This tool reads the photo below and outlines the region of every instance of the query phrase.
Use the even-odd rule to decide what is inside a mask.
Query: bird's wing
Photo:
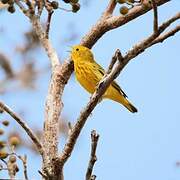
[[[111,85],[116,89],[126,98],[127,98],[127,95],[125,93],[118,84],[114,81],[113,81]]]
[[[125,93],[118,84],[114,81],[110,84],[114,87],[114,88],[120,92],[126,99],[127,97],[127,95]],[[105,73],[105,71],[100,65],[96,63],[95,66],[97,66],[93,68],[99,67],[98,68],[98,70],[103,77]]]

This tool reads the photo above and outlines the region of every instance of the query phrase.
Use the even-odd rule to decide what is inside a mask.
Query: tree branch
[[[27,167],[27,155],[24,155],[24,157],[19,156],[21,157],[19,157],[22,161],[24,169],[24,176],[25,180],[28,180]]]
[[[153,27],[154,33],[158,33],[158,12],[156,2],[155,0],[152,0],[152,4],[154,15]]]
[[[107,18],[112,15],[113,12],[116,6],[116,0],[110,0],[110,1],[103,15]]]
[[[125,65],[132,59],[134,58],[144,51],[149,47],[150,47],[154,40],[160,36],[160,34],[164,32],[166,28],[167,28],[174,22],[179,19],[180,19],[180,13],[178,13],[166,21],[160,26],[159,25],[158,32],[159,33],[154,33],[148,37],[147,38],[136,45],[130,50],[129,50],[123,58],[124,59],[123,62],[125,64],[119,69],[121,69],[120,72],[124,67],[124,65]]]
[[[127,15],[125,16],[121,15],[110,17],[112,18],[107,19],[108,28],[109,30],[117,28],[125,24],[146,13],[152,9],[152,6],[144,6],[144,4],[140,5],[142,6],[135,6],[131,9],[129,11]],[[155,3],[156,1],[156,6],[159,6],[166,3],[170,1],[171,0],[156,0]]]
[[[0,102],[0,109],[2,109],[6,112],[15,120],[16,120],[17,123],[24,129],[27,134],[31,139],[34,143],[37,149],[42,156],[44,151],[42,145],[38,138],[37,138],[35,134],[22,119],[16,114],[6,105],[2,102]]]
[[[40,41],[48,56],[50,60],[50,62],[53,68],[58,65],[60,65],[60,62],[58,56],[56,52],[52,46],[52,44],[48,38],[47,40],[46,33],[42,27],[42,25],[41,25],[39,17],[35,15],[33,15],[30,20],[31,20],[31,22],[36,33]]]
[[[92,178],[92,173],[94,165],[97,160],[96,153],[97,144],[99,139],[99,134],[96,134],[98,133],[94,130],[92,130],[91,133],[91,152],[90,159],[89,161],[87,170],[86,175],[86,180],[90,180],[92,179],[91,176]]]
[[[48,40],[49,36],[50,26],[52,16],[54,12],[55,11],[51,10],[49,11],[48,12],[48,16],[46,26],[46,37]]]
[[[48,169],[50,175],[52,172],[56,172],[55,169],[56,168],[54,162],[53,164],[53,159],[57,156],[58,152],[58,145],[59,129],[59,125],[58,127],[60,113],[62,109],[63,105],[61,100],[60,102],[60,96],[62,93],[61,88],[62,90],[62,85],[63,83],[61,81],[60,66],[56,66],[53,71],[47,97],[46,99],[45,112],[45,118],[44,127],[43,138],[44,142],[43,143],[45,151],[44,154],[44,165],[43,170]],[[58,174],[57,174],[53,176],[58,176]]]
[[[174,35],[178,32],[180,31],[180,25],[171,30],[161,35],[152,42],[149,47],[155,44],[160,43],[161,43],[168,38]]]

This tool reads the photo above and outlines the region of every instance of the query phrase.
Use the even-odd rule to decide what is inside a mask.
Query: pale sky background
[[[137,114],[131,114],[122,106],[107,99],[97,106],[88,120],[82,132],[71,157],[66,164],[65,169],[65,180],[79,180],[84,179],[89,157],[90,149],[90,133],[92,129],[96,129],[100,136],[97,152],[97,156],[98,160],[94,168],[94,172],[98,180],[117,180],[121,179],[126,180],[180,180],[180,168],[176,166],[176,162],[180,160],[180,104],[180,86],[179,81],[180,73],[179,69],[180,65],[180,34],[177,34],[163,43],[156,45],[149,49],[129,63],[117,79],[118,82],[139,111]],[[78,14],[68,13],[60,10],[55,12],[53,18],[50,36],[57,51],[62,60],[68,56],[67,50],[69,45],[78,44],[80,40],[97,20],[106,6],[108,1],[91,1],[88,7],[82,7]],[[114,52],[118,48],[124,53],[135,44],[152,32],[152,11],[120,28],[107,33],[96,43],[92,50],[97,61],[106,69]],[[50,77],[50,73],[44,75],[36,82],[38,86],[37,90],[33,90],[13,91],[4,95],[0,95],[0,99],[4,101],[17,112],[22,109],[26,109],[26,114],[25,119],[31,127],[43,127],[44,107],[45,98],[47,93],[47,88]],[[12,51],[15,45],[23,43],[22,33],[30,28],[30,24],[27,18],[21,15],[18,10],[16,14],[0,13],[0,26],[4,26],[7,31],[4,35],[0,34],[0,50],[7,53],[11,59],[14,66],[18,69],[19,65],[19,55]],[[64,103],[63,115],[69,118],[69,119],[74,124],[82,109],[89,100],[89,95],[75,80],[73,75],[65,89],[63,97]],[[19,153],[28,153],[28,173],[31,180],[38,180],[40,177],[37,172],[40,167],[40,160],[37,155],[33,154],[26,150],[22,149]],[[159,20],[160,22],[172,16],[179,11],[180,4],[180,0],[175,0],[159,8]],[[74,43],[63,43],[63,36],[68,38],[71,31],[67,29],[69,23],[74,24],[79,37]],[[35,55],[38,61],[38,67],[48,65],[48,59],[42,52]],[[0,174],[0,178],[4,178],[5,174]],[[18,177],[23,177],[19,172]]]

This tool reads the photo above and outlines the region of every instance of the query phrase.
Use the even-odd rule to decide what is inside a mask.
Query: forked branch
[[[99,138],[99,134],[96,134],[98,133],[94,130],[92,130],[91,133],[91,150],[90,159],[89,161],[87,170],[86,175],[86,180],[93,180],[91,179],[95,176],[93,175],[92,174],[93,168],[95,163],[97,160],[96,151],[97,145]]]

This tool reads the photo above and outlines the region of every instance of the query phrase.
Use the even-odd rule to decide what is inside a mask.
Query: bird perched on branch
[[[104,75],[105,71],[100,65],[95,62],[93,54],[90,49],[81,45],[76,45],[72,47],[71,56],[72,59],[74,63],[74,67],[75,73],[76,78],[79,82],[88,92],[92,94],[95,90],[98,84]],[[120,87],[114,80],[110,85],[106,91],[103,96],[103,98],[107,98],[122,104],[124,106],[132,113],[137,112],[137,109],[128,101],[127,96]]]

